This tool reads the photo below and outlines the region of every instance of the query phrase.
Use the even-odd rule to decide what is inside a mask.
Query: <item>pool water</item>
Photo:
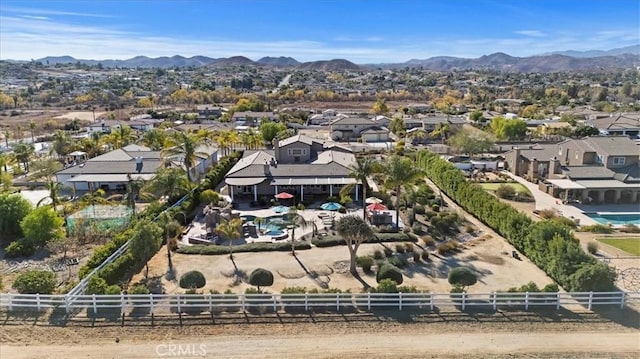
[[[586,213],[584,214],[601,224],[623,225],[630,224],[640,225],[640,213],[613,214],[597,213]]]
[[[262,223],[260,225],[260,229],[265,229],[266,231],[277,230],[281,230],[285,228],[286,228],[287,224],[284,219],[283,216],[271,216],[269,217],[265,217],[262,219]]]
[[[272,236],[280,236],[284,234],[285,233],[281,230],[277,229],[273,229],[265,232],[265,235]]]

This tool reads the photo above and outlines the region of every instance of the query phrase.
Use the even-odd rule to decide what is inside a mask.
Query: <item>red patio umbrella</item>
[[[370,211],[381,211],[387,209],[383,204],[379,203],[374,203],[369,205],[365,208]]]
[[[275,195],[276,200],[277,199],[290,199],[294,197],[295,196],[291,194],[286,192],[282,192]]]

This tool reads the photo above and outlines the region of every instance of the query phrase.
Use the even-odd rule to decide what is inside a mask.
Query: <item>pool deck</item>
[[[362,208],[350,208],[343,214],[336,211],[329,211],[314,209],[297,210],[297,213],[306,219],[306,221],[314,224],[319,232],[326,232],[328,229],[323,222],[323,219],[319,216],[332,216],[336,222],[341,216],[352,215],[362,217]],[[256,237],[247,237],[233,240],[233,245],[238,245],[250,243],[277,243],[285,241],[290,241],[291,229],[282,229],[288,236],[284,239],[275,239],[270,236],[261,234],[259,230]],[[263,218],[284,215],[274,212],[272,208],[262,209],[253,209],[248,207],[248,205],[238,204],[239,209],[234,209],[234,213],[238,213],[241,217],[249,215]],[[190,237],[196,237],[206,234],[206,229],[204,221],[204,217],[194,219],[192,226],[186,234],[182,236],[181,245],[190,245],[189,240]],[[314,226],[310,225],[306,228],[297,228],[295,231],[296,240],[300,240],[301,237],[306,236],[312,233]],[[395,224],[395,211],[388,211],[391,215]],[[227,240],[221,245],[228,245]]]

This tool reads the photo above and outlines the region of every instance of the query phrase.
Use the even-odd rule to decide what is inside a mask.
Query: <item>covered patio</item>
[[[253,178],[226,178],[225,182],[229,189],[229,194],[232,200],[244,197],[249,198],[256,202],[262,197],[272,198],[280,192],[288,192],[295,196],[297,202],[301,202],[313,196],[323,195],[331,197],[339,195],[341,189],[346,185],[354,184],[358,183],[356,179],[348,177],[297,177],[275,178],[270,179],[266,178],[252,177]],[[354,187],[354,200],[358,202],[360,195],[360,189],[358,185]]]
[[[567,179],[550,179],[545,181],[552,185],[552,195],[557,198],[561,198],[564,203],[571,202],[577,202],[587,204],[601,204],[636,203],[640,202],[640,185],[633,183],[626,183],[615,180],[590,180],[574,181]]]

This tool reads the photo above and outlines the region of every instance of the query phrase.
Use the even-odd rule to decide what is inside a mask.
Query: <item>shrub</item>
[[[418,235],[423,233],[423,228],[422,224],[415,222],[411,227],[411,231],[416,234]]]
[[[449,273],[448,278],[448,282],[454,286],[459,286],[464,287],[472,285],[477,282],[477,277],[475,273],[471,269],[464,267],[457,267],[452,269]]]
[[[150,290],[144,285],[142,284],[138,284],[134,286],[128,291],[130,295],[131,294],[140,294],[138,295],[146,294],[150,294]]]
[[[269,286],[273,285],[274,279],[273,273],[271,271],[261,268],[256,268],[251,274],[249,278],[249,283],[257,287],[260,292],[260,287]]]
[[[541,218],[546,219],[550,219],[555,218],[559,216],[559,214],[558,210],[554,209],[542,209],[544,210],[540,210],[538,214]]]
[[[443,255],[458,251],[459,243],[454,240],[439,244],[436,249],[438,253],[438,254]]]
[[[421,256],[422,260],[427,261],[429,258],[429,252],[425,250],[426,251],[422,251]]]
[[[511,186],[503,184],[501,184],[495,191],[496,195],[500,198],[506,199],[510,199],[514,197],[515,195],[515,189]]]
[[[381,250],[377,249],[374,251],[373,258],[377,260],[382,259],[384,258],[384,254]]]
[[[595,242],[589,242],[587,245],[587,249],[590,254],[595,255],[598,251],[599,247],[597,243]]]
[[[407,263],[405,259],[403,257],[399,256],[393,256],[388,259],[388,263],[400,268],[405,266]]]
[[[88,280],[86,290],[85,288],[85,293],[89,295],[94,294],[98,295],[105,294],[106,290],[108,286],[106,282],[103,278],[94,275]]]
[[[429,220],[434,217],[437,216],[437,212],[435,211],[427,211],[425,215],[425,218],[426,216],[427,220]]]
[[[640,227],[637,226],[637,225],[629,223],[628,225],[627,223],[624,227],[619,229],[621,231],[619,232],[630,233],[640,233]]]
[[[27,257],[33,255],[35,252],[35,248],[22,240],[18,240],[10,243],[5,249],[5,254],[7,258]]]
[[[430,236],[425,236],[421,238],[425,246],[433,246],[435,244],[435,240]]]
[[[383,250],[385,255],[385,257],[389,258],[389,257],[393,256],[393,251],[389,248],[385,247]]]
[[[389,279],[393,280],[397,284],[402,284],[403,280],[402,274],[399,268],[389,263],[385,263],[380,267],[376,276],[376,280],[379,284],[383,279]]]
[[[378,286],[375,290],[376,293],[398,293],[397,283],[393,279],[385,278],[378,282]]]
[[[368,256],[360,256],[356,258],[357,264],[357,265],[361,267],[365,272],[370,272],[372,267],[374,263],[374,259],[372,257]]]
[[[263,292],[259,289],[250,287],[245,289],[245,294],[263,294]]]
[[[420,291],[414,286],[397,286],[398,292],[405,293],[419,293]]]
[[[56,284],[55,274],[53,272],[41,270],[31,270],[18,275],[13,283],[12,287],[21,294],[52,294]]]
[[[412,254],[414,263],[418,263],[420,261],[421,255],[419,252],[413,252]]]
[[[612,227],[605,225],[599,224],[596,224],[592,225],[588,225],[579,227],[581,231],[589,232],[593,233],[606,234],[612,233],[614,231]]]
[[[121,287],[117,285],[111,285],[107,287],[104,294],[107,295],[116,295],[121,294]]]
[[[548,284],[541,290],[544,292],[558,292],[559,290],[559,288],[557,284],[555,283],[550,283],[552,284]]]
[[[286,287],[281,290],[281,294],[305,294],[307,291],[306,287],[303,287],[296,286],[292,287]]]
[[[425,210],[424,206],[420,205],[421,204],[416,204],[415,206],[414,204],[413,210],[415,213],[416,214],[423,215],[425,214]]]
[[[338,210],[339,213],[344,214],[346,213],[346,208],[344,207],[340,207]]]
[[[280,251],[291,251],[291,243],[282,242],[280,243],[253,243],[234,246],[233,249],[233,253],[248,252]],[[202,245],[189,246],[179,247],[176,252],[184,254],[218,255],[229,254],[229,246]],[[297,241],[295,245],[296,250],[304,250],[311,249],[311,245],[307,242]],[[322,246],[315,243],[313,244],[320,247]],[[317,241],[318,237],[315,238]]]
[[[469,234],[474,234],[475,232],[475,228],[471,225],[469,224],[465,226],[465,232]]]
[[[179,286],[184,289],[203,288],[206,284],[206,280],[204,276],[201,272],[197,271],[189,271],[181,276],[179,283]]]
[[[433,204],[432,206],[431,204],[431,208],[433,212],[439,212],[440,208],[441,207],[437,204]]]
[[[564,225],[571,228],[575,228],[578,226],[577,225],[576,221],[565,217],[559,216],[551,219],[551,221],[553,221],[559,224]]]
[[[406,252],[409,253],[414,252],[414,247],[412,243],[404,243],[405,249]]]
[[[297,209],[301,211],[304,210],[305,210],[305,208],[304,204],[300,203],[297,205]]]
[[[400,254],[405,253],[405,246],[403,244],[399,243],[395,245],[396,252]]]

